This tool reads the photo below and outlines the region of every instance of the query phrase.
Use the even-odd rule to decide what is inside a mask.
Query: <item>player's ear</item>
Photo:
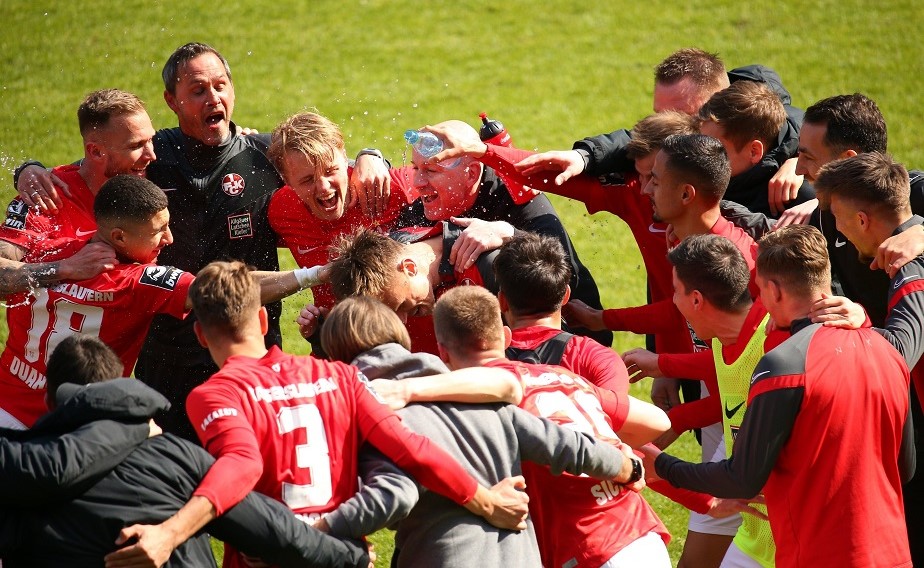
[[[856,151],[852,149],[844,150],[841,154],[836,157],[836,159],[843,159],[857,156],[858,155]]]
[[[111,227],[109,234],[110,242],[115,245],[116,244],[124,244],[126,240],[126,231],[119,227]]]
[[[266,335],[269,329],[269,320],[267,311],[265,307],[261,305],[258,315],[259,321],[260,323],[261,335]]]
[[[179,106],[176,100],[175,95],[166,90],[165,90],[163,94],[165,102],[168,106],[174,113],[179,114]]]
[[[693,305],[695,309],[701,309],[704,305],[704,299],[702,293],[698,290],[693,290],[691,294],[691,300]]]
[[[564,295],[562,299],[561,304],[562,306],[566,304],[567,304],[571,297],[571,290],[570,285],[567,285],[566,288]]]
[[[208,348],[208,342],[199,322],[195,320],[194,325],[194,332],[199,343],[203,348]]]
[[[504,349],[507,349],[510,345],[512,341],[512,331],[507,325],[503,326],[504,342]]]
[[[869,230],[870,226],[870,217],[866,212],[861,210],[856,212],[856,218],[860,227],[864,230]]]
[[[696,194],[696,190],[694,186],[690,184],[684,184],[682,188],[681,199],[682,203],[686,205],[692,202],[695,198]]]
[[[499,291],[497,296],[500,309],[502,313],[506,313],[509,309],[509,305],[507,301],[506,297],[503,291]]]
[[[761,161],[765,153],[765,149],[763,141],[758,140],[752,140],[749,144],[749,160],[752,165],[755,165]]]
[[[449,366],[451,357],[449,351],[445,348],[443,344],[437,342],[438,354],[441,360]]]
[[[105,152],[104,148],[95,142],[90,140],[84,143],[85,151],[85,155],[94,160],[100,160],[105,156]]]
[[[403,258],[399,264],[399,270],[403,272],[408,276],[416,276],[418,271],[417,263],[413,259],[407,258]]]

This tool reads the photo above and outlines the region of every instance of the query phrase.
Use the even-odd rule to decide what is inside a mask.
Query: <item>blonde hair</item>
[[[495,347],[500,343],[503,347],[503,325],[498,299],[485,289],[477,286],[459,286],[448,291],[436,302],[433,315],[435,335],[439,344],[451,352],[457,353],[461,352],[486,351]]]
[[[352,234],[340,236],[332,248],[331,259],[330,281],[333,293],[340,300],[353,296],[364,295],[380,297],[390,285],[398,272],[399,257],[407,246],[371,229],[359,228]]]
[[[359,355],[375,347],[388,343],[397,343],[410,351],[411,341],[407,330],[395,313],[379,301],[367,296],[356,296],[344,300],[336,305],[325,319],[320,332],[321,345],[331,359],[349,363]]]
[[[216,261],[207,265],[197,273],[196,277],[189,290],[189,297],[196,317],[201,326],[209,333],[219,333],[240,339],[242,333],[260,308],[260,286],[247,265],[238,261]]]
[[[334,162],[338,151],[345,151],[343,136],[338,126],[324,116],[311,112],[301,112],[290,117],[277,126],[272,133],[271,142],[267,150],[267,156],[280,173],[285,174],[285,155],[290,152],[296,152],[304,156],[315,169],[322,169]]]

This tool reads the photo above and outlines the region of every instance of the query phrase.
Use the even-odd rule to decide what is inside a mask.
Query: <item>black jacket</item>
[[[144,427],[146,437],[120,463],[72,500],[54,507],[5,510],[0,515],[0,546],[6,567],[27,566],[101,566],[103,556],[115,549],[115,540],[120,530],[135,523],[156,524],[168,519],[187,501],[214,460],[203,449],[170,435],[146,438],[147,417],[169,405],[164,397],[133,379],[121,379],[86,387],[63,385],[57,399],[65,402],[58,411],[36,427],[47,434],[93,423],[112,424],[97,418],[107,417]],[[368,557],[362,547],[334,539],[309,528],[281,504],[259,494],[251,493],[245,500],[208,525],[205,529],[218,538],[227,540],[240,550],[282,566],[368,566]],[[216,566],[207,534],[202,532],[179,547],[166,566]],[[64,454],[65,461],[80,458]]]
[[[791,105],[791,97],[776,72],[761,65],[749,65],[728,71],[729,81],[748,80],[764,83],[778,95],[783,103],[787,113],[787,122],[781,130],[775,146],[766,153],[760,169],[753,172],[745,172],[742,176],[749,175],[733,187],[734,179],[726,194],[726,199],[740,203],[756,211],[769,213],[769,208],[758,204],[756,209],[752,208],[752,200],[747,196],[737,199],[735,195],[757,183],[763,183],[766,190],[766,183],[785,161],[797,154],[799,134],[805,111]],[[585,152],[588,156],[587,174],[609,181],[611,176],[621,176],[623,172],[632,171],[635,165],[626,155],[626,146],[631,139],[629,130],[618,130],[611,133],[582,139],[574,143],[573,149]],[[805,184],[800,191],[799,196],[791,205],[803,202],[815,196],[810,185]],[[764,170],[771,170],[768,176]]]

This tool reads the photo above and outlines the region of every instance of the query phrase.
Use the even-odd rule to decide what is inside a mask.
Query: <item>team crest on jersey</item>
[[[253,230],[251,214],[248,212],[246,213],[231,215],[227,217],[229,238],[236,239],[251,237],[253,236]]]
[[[240,175],[236,173],[229,173],[223,177],[221,185],[223,191],[228,195],[232,197],[240,196],[243,192],[246,186],[244,178]]]
[[[21,230],[25,228],[26,220],[29,211],[28,207],[24,202],[17,198],[10,203],[7,209],[7,214],[4,222],[4,226],[12,229]]]
[[[139,281],[140,284],[161,288],[167,290],[173,290],[178,282],[183,271],[173,267],[156,266],[152,265],[145,268]]]

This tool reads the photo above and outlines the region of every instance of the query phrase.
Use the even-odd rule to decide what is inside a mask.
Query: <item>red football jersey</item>
[[[670,537],[668,531],[641,495],[612,482],[565,474],[554,477],[547,467],[524,461],[523,468],[530,500],[530,510],[544,566],[600,566],[628,544],[651,531],[661,534],[666,543]],[[626,395],[598,388],[562,367],[498,360],[488,365],[509,369],[520,377],[524,395],[520,407],[537,416],[549,419],[560,425],[593,435],[598,439],[618,445],[619,439],[615,431],[622,427],[628,413],[628,400]]]
[[[61,340],[76,333],[97,336],[117,353],[123,362],[125,376],[129,375],[134,367],[151,321],[156,314],[165,313],[180,318],[185,317],[188,289],[195,276],[175,268],[154,265],[120,264],[113,269],[88,280],[62,283],[48,288],[40,288],[32,294],[18,294],[10,297],[7,318],[9,333],[5,348],[0,358],[0,406],[29,427],[47,410],[44,400],[46,363],[49,355]],[[70,241],[69,245],[55,250],[50,259],[66,256],[83,246],[83,241]],[[32,262],[46,255],[44,247],[27,255],[25,261]]]
[[[4,222],[0,229],[0,240],[6,241],[31,251],[39,247],[46,251],[53,251],[52,242],[72,239],[89,240],[96,231],[97,226],[93,212],[94,195],[89,190],[76,165],[65,165],[53,169],[53,173],[68,184],[71,197],[59,192],[64,203],[57,213],[42,212],[35,208],[30,209],[17,197],[9,204]],[[43,262],[43,258],[33,258],[32,262]]]
[[[276,192],[271,199],[268,212],[270,225],[279,237],[279,244],[288,248],[299,266],[306,267],[326,264],[329,260],[329,248],[339,235],[348,234],[360,227],[376,227],[386,231],[392,228],[402,209],[416,198],[413,188],[413,168],[408,166],[390,169],[391,190],[388,205],[382,216],[374,219],[365,215],[358,204],[349,207],[341,218],[334,221],[318,220],[288,184]],[[312,287],[315,306],[332,307],[335,300],[328,284]],[[352,173],[351,167],[348,175]]]
[[[251,488],[284,503],[292,510],[313,520],[354,495],[358,489],[357,452],[366,439],[423,483],[462,504],[474,494],[476,482],[453,460],[426,439],[403,428],[397,415],[377,400],[356,368],[336,362],[286,354],[275,346],[261,359],[240,356],[228,358],[221,370],[191,392],[187,400],[187,413],[205,448],[219,458],[194,494],[208,498],[220,513],[237,503]],[[226,546],[225,566],[241,566],[239,556]],[[253,487],[246,481],[258,477]]]

